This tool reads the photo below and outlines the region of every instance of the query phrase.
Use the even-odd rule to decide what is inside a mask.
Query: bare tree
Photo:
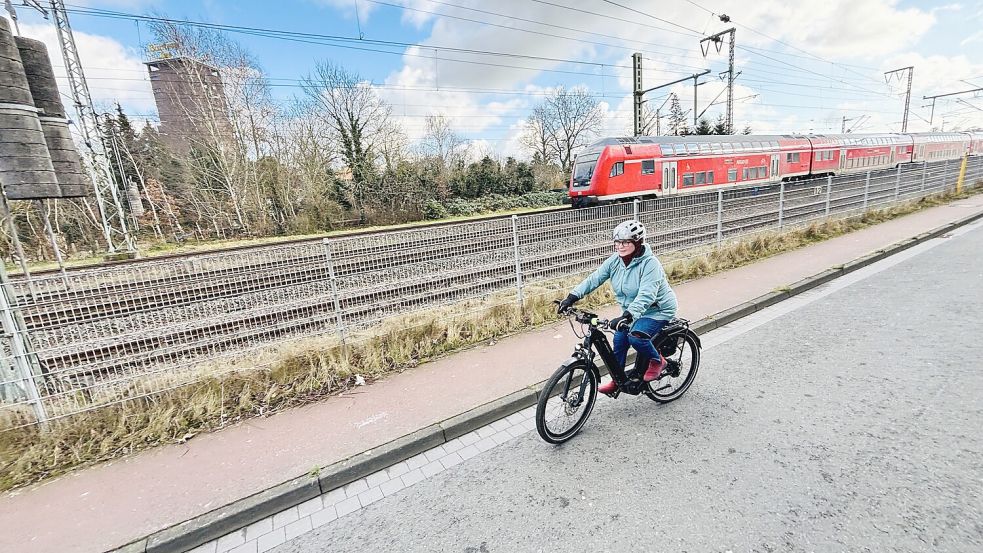
[[[186,146],[179,151],[197,183],[191,193],[200,196],[194,203],[207,205],[216,219],[209,225],[218,230],[228,208],[238,230],[246,232],[266,217],[267,198],[259,185],[256,160],[268,151],[269,128],[275,111],[265,76],[251,55],[239,44],[216,30],[181,26],[167,21],[159,21],[152,24],[155,39],[161,42],[177,44],[177,57],[172,63],[181,63],[175,83],[160,83],[172,88],[169,97],[190,123],[177,140]]]
[[[318,108],[322,117],[327,118],[334,131],[344,163],[350,171],[356,188],[365,184],[373,176],[377,150],[389,126],[391,107],[382,100],[368,82],[362,80],[357,73],[350,71],[339,65],[323,61],[317,63],[312,73],[304,79],[303,88],[310,102]]]
[[[468,141],[459,135],[452,129],[450,119],[442,115],[429,115],[426,119],[426,129],[420,145],[421,152],[424,156],[438,161],[441,167],[445,169],[452,168],[457,162],[466,158],[469,146]]]
[[[559,87],[554,90],[536,107],[527,122],[526,142],[532,145],[531,150],[546,160],[557,162],[564,171],[569,171],[572,165],[573,151],[588,144],[597,134],[603,121],[603,111],[597,99],[591,95],[587,89],[580,87],[569,89]]]
[[[532,112],[526,119],[523,131],[519,139],[521,145],[532,154],[532,158],[548,163],[558,160],[559,157],[549,131],[550,126],[548,111],[546,104],[540,104],[534,108]]]
[[[379,144],[379,152],[387,172],[391,173],[395,171],[400,161],[406,159],[409,146],[408,137],[396,120],[390,120],[387,125],[383,130],[382,137]]]

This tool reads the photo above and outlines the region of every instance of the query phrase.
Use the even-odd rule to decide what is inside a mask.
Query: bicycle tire
[[[562,366],[548,379],[541,392],[536,411],[536,427],[541,439],[552,444],[562,444],[578,433],[590,415],[596,402],[598,382],[596,373],[585,361],[580,360],[570,364]],[[560,431],[555,431],[550,428],[550,415],[555,413],[569,419],[575,411],[580,414],[573,418],[570,428]],[[588,379],[583,398],[567,397],[568,401],[561,398],[565,387],[569,393],[579,394],[579,385],[582,378]]]
[[[651,399],[660,403],[668,403],[677,399],[683,395],[693,383],[699,368],[700,358],[700,348],[694,335],[689,332],[683,331],[668,336],[667,340],[678,340],[677,350],[675,354],[666,358],[669,363],[668,369],[670,373],[660,379],[647,383],[645,394]],[[673,363],[675,363],[675,375],[673,375]],[[678,383],[675,378],[682,378]],[[688,364],[688,368],[681,365]]]

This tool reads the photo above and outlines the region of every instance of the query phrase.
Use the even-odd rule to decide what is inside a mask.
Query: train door
[[[776,179],[780,179],[780,173],[779,154],[773,154],[771,157],[771,174],[772,178]]]
[[[842,172],[846,167],[847,157],[847,149],[841,149],[840,152],[839,168]]]
[[[663,172],[662,187],[663,193],[668,194],[674,193],[677,185],[677,162],[663,162]]]

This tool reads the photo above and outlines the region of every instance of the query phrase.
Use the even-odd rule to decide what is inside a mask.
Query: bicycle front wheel
[[[554,444],[560,444],[572,438],[582,427],[592,412],[597,396],[597,378],[595,372],[589,368],[586,362],[580,360],[557,370],[546,383],[540,395],[536,412],[536,425],[538,433],[544,441]]]

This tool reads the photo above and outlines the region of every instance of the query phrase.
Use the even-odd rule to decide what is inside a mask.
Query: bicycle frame
[[[585,333],[582,343],[576,346],[572,359],[567,364],[575,360],[583,360],[594,374],[597,381],[601,378],[600,371],[594,361],[596,355],[600,355],[612,378],[618,385],[618,391],[636,395],[643,392],[645,383],[639,380],[629,380],[626,368],[615,360],[612,346],[606,335],[596,324],[596,320],[592,320],[588,325],[589,332]],[[688,328],[688,321],[675,319],[661,330],[653,339],[660,343],[665,339],[683,334],[690,335],[699,348],[700,338]],[[579,388],[579,398],[583,398],[586,381],[581,381]],[[563,394],[564,398],[568,397],[570,382],[565,383]]]
[[[614,379],[620,384],[628,380],[624,369],[615,359],[612,347],[605,333],[592,323],[589,327],[589,332],[585,334],[583,342],[576,347],[572,358],[585,361],[590,369],[595,375],[596,379],[600,381],[600,372],[594,361],[595,356],[599,355]],[[582,381],[580,385],[580,397],[583,397],[584,388],[587,382]],[[564,396],[570,390],[564,389]]]

